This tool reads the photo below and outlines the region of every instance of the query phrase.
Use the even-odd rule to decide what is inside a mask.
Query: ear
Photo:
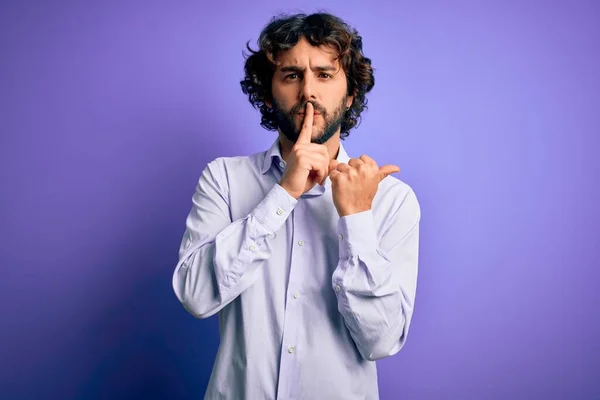
[[[272,103],[270,99],[265,99],[264,104],[265,102],[265,104],[268,108],[272,108]]]
[[[355,96],[348,96],[346,103],[346,109],[349,109],[353,103],[354,97]]]
[[[346,109],[348,109],[352,106],[356,92],[357,91],[353,91],[353,93],[347,97],[346,105]]]

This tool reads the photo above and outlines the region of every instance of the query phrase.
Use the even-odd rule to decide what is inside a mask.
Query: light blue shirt
[[[332,200],[331,182],[328,177],[325,186],[317,185],[297,200],[286,192],[278,183],[286,166],[282,159],[277,138],[269,150],[248,156],[222,157],[211,161],[202,172],[195,190],[172,281],[175,293],[186,309],[196,318],[206,318],[219,313],[220,345],[204,399],[246,399],[373,400],[379,398],[376,365],[374,361],[397,353],[406,341],[414,306],[417,279],[420,208],[414,192],[407,184],[392,176],[386,177],[379,185],[371,210],[340,218]],[[341,143],[337,161],[348,162],[348,156]]]

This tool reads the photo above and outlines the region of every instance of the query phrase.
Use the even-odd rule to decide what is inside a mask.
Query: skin
[[[279,141],[281,153],[287,165],[279,184],[292,196],[297,199],[317,184],[323,184],[329,176],[332,183],[333,201],[340,217],[369,210],[378,187],[379,182],[392,173],[399,172],[400,168],[394,165],[379,167],[373,159],[366,155],[350,159],[348,163],[338,163],[335,159],[339,151],[341,126],[336,123],[353,101],[353,96],[347,96],[346,74],[337,61],[335,51],[329,48],[313,46],[303,37],[293,48],[280,55],[272,82],[272,92],[273,102],[267,102],[267,106],[274,107],[286,124],[279,125]],[[285,125],[285,132],[280,128]]]
[[[322,134],[326,122],[323,116],[323,109],[329,115],[334,114],[336,109],[340,108],[342,100],[347,95],[347,85],[345,72],[334,59],[336,55],[335,51],[329,48],[312,46],[305,38],[301,38],[295,46],[279,56],[277,66],[272,81],[272,96],[276,106],[286,111],[296,110],[300,112],[294,116],[297,132],[301,130],[305,118],[303,105],[310,101],[320,115],[314,115],[312,121],[313,131],[310,139],[316,141]],[[332,160],[336,157],[339,148],[340,131],[339,126],[334,135],[324,144]],[[280,129],[279,134],[280,147],[283,159],[287,161],[288,157],[295,142],[287,137]],[[343,106],[344,110],[352,104],[353,96],[348,96]],[[267,100],[266,105],[273,108],[273,104]]]

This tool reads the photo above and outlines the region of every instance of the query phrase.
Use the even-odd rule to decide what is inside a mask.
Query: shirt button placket
[[[301,273],[306,259],[306,250],[305,241],[301,239],[296,239],[297,246],[293,246],[290,263],[290,272],[288,283],[286,290],[288,294],[290,301],[286,301],[284,317],[284,322],[283,343],[280,361],[279,382],[277,392],[279,398],[295,398],[296,394],[297,386],[296,382],[299,378],[298,371],[298,351],[301,350],[298,334],[299,327],[304,323],[300,318],[302,314],[299,310],[301,304],[299,300],[302,281]],[[301,201],[295,207],[291,214],[293,230],[292,237],[297,238],[303,236],[302,221],[303,209]]]

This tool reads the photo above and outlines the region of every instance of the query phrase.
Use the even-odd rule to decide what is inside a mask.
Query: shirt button
[[[281,168],[285,168],[285,164],[282,160],[281,162],[280,160],[279,165]]]
[[[256,246],[254,245],[250,245],[249,248],[251,251],[255,251],[256,250]]]
[[[294,353],[295,349],[294,346],[290,346],[288,347],[288,351],[290,354]]]
[[[338,285],[335,286],[335,291],[338,291],[338,293],[341,289],[342,288]]]
[[[276,211],[277,215],[281,216],[284,212],[283,209],[279,208],[278,207]]]
[[[304,245],[304,241],[302,240],[301,239],[298,243],[299,246],[303,246]]]
[[[294,298],[297,299],[301,296],[300,295],[298,291],[295,291],[295,293],[293,295]]]
[[[339,234],[339,239],[340,241],[343,240],[343,235],[341,234]]]

